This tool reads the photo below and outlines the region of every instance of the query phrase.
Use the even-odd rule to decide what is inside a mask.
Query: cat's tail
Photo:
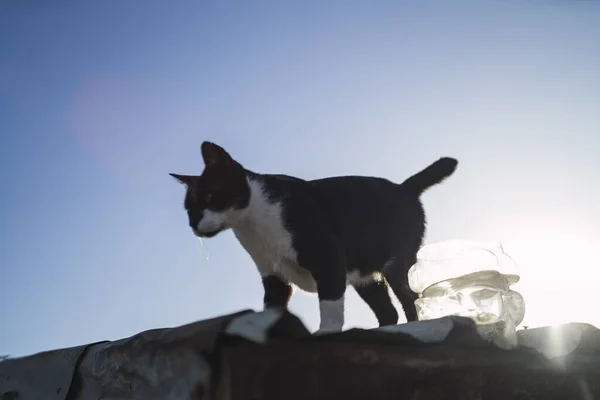
[[[440,183],[452,174],[456,170],[458,163],[456,159],[448,157],[443,157],[433,163],[421,171],[405,180],[401,185],[402,189],[418,196],[425,192],[430,187]]]

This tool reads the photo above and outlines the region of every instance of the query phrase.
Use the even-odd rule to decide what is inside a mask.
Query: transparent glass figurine
[[[513,347],[517,345],[516,327],[522,322],[525,314],[525,304],[521,294],[509,288],[520,279],[514,262],[505,252],[499,242],[452,240],[424,246],[417,254],[417,262],[408,272],[410,288],[420,296],[415,302],[419,320],[433,319],[451,315],[468,317],[474,320],[482,336],[504,347]]]

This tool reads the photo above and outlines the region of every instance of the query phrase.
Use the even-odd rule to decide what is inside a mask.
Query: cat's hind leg
[[[391,300],[388,290],[388,286],[385,280],[373,281],[366,284],[358,284],[354,285],[356,292],[371,309],[374,313],[379,323],[379,326],[394,325],[398,323],[398,313]]]
[[[414,302],[419,296],[411,290],[408,283],[408,271],[412,265],[416,262],[416,256],[413,256],[401,258],[401,257],[396,258],[385,267],[384,275],[394,293],[402,305],[407,322],[417,321],[417,314]]]

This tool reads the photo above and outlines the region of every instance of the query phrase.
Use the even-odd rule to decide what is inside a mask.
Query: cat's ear
[[[193,179],[193,176],[186,175],[182,175],[171,173],[169,173],[170,176],[174,178],[180,183],[185,185],[188,186],[190,185]]]
[[[208,167],[216,165],[231,166],[234,162],[230,155],[221,147],[211,142],[204,141],[201,146],[201,151],[204,161],[205,165]]]

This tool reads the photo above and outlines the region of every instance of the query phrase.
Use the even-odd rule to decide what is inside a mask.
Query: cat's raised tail
[[[443,157],[433,163],[421,171],[405,180],[401,185],[403,189],[417,196],[421,195],[425,191],[430,187],[440,183],[452,174],[456,170],[458,163],[456,159],[448,157]]]

